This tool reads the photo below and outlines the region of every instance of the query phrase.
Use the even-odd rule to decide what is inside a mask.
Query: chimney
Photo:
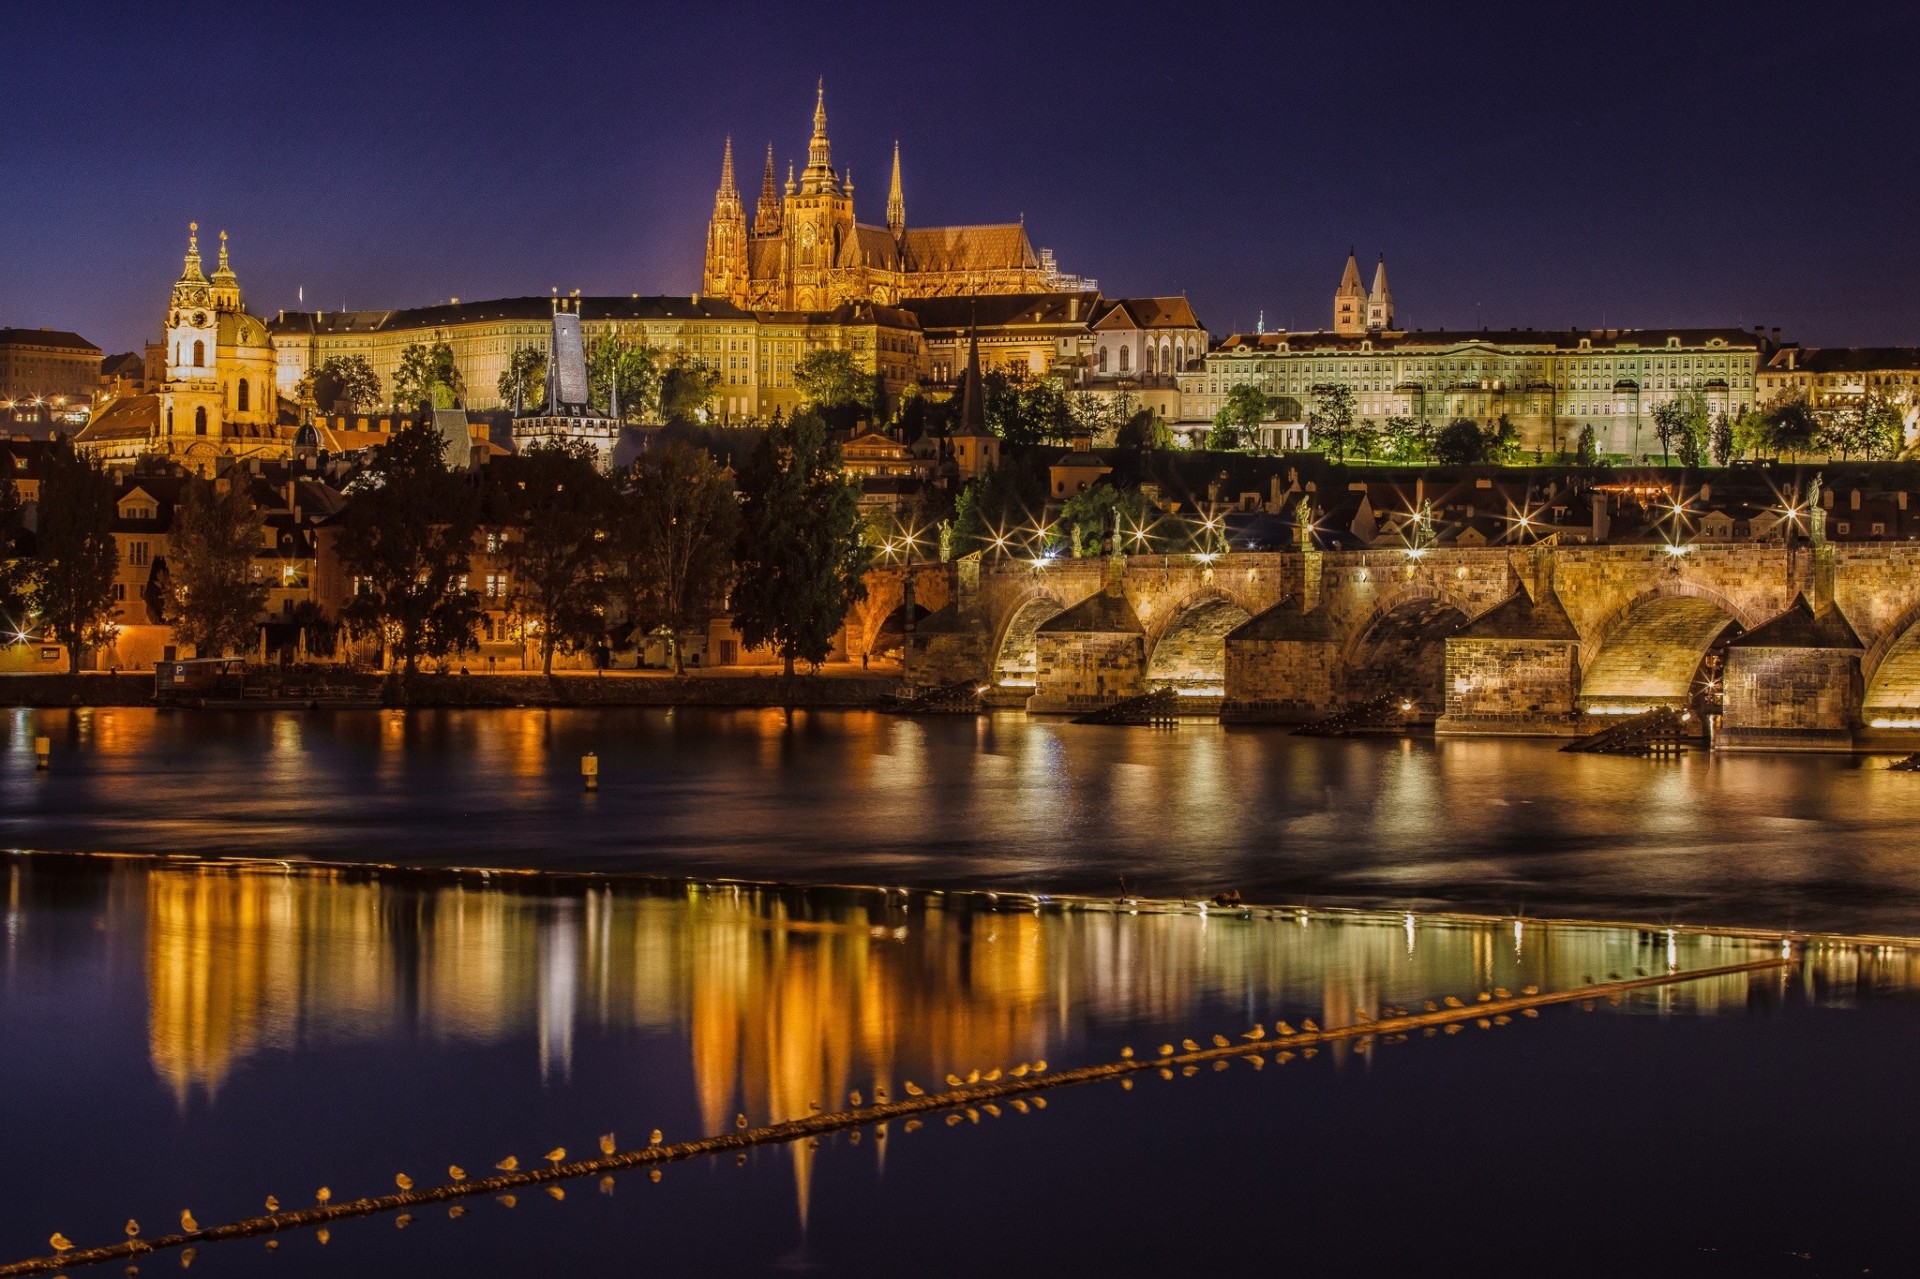
[[[1776,347],[1780,345],[1781,341],[1781,328],[1775,325],[1771,330],[1771,344]]]

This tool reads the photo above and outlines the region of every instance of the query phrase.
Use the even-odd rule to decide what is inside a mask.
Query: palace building
[[[783,192],[776,188],[773,148],[769,145],[762,185],[751,224],[735,176],[731,138],[725,144],[721,178],[708,231],[704,272],[704,291],[747,309],[787,311],[825,310],[853,300],[895,305],[905,298],[1041,292],[1092,287],[1092,282],[1062,278],[1048,251],[1035,252],[1022,222],[956,227],[909,227],[906,216],[899,148],[896,142],[884,226],[866,225],[856,221],[852,175],[833,168],[822,85],[817,99],[807,163],[796,182],[791,165]]]
[[[203,271],[194,222],[181,275],[172,288],[160,356],[164,363],[158,391],[119,397],[102,405],[74,439],[77,446],[106,461],[130,461],[148,455],[173,459],[210,476],[225,458],[283,458],[290,451],[294,427],[280,420],[274,344],[265,322],[245,311],[238,282],[230,262],[225,231],[221,233],[217,267],[210,279]]]
[[[1252,384],[1266,393],[1272,422],[1264,431],[1283,447],[1308,446],[1303,426],[1318,387],[1343,384],[1353,393],[1355,420],[1409,417],[1442,426],[1460,417],[1488,424],[1504,416],[1520,430],[1523,447],[1551,452],[1572,449],[1582,429],[1592,426],[1601,452],[1637,454],[1659,451],[1653,433],[1654,409],[1678,396],[1699,393],[1713,412],[1735,415],[1760,401],[1756,379],[1778,342],[1757,329],[1419,330],[1398,329],[1382,259],[1370,290],[1362,288],[1356,259],[1351,252],[1335,295],[1332,328],[1305,332],[1270,331],[1230,335],[1207,353],[1199,366],[1178,374],[1182,419],[1190,425],[1207,422],[1223,407],[1234,385]]]

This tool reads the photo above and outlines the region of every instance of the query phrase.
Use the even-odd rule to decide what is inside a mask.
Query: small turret
[[[1366,294],[1362,284],[1354,252],[1351,248],[1334,301],[1334,332],[1345,337],[1365,333]]]
[[[893,153],[891,179],[886,211],[887,226],[896,239],[903,237],[906,225],[905,218],[899,142],[896,138]]]
[[[1382,254],[1377,265],[1367,303],[1366,327],[1370,330],[1377,331],[1392,329],[1394,325],[1393,304]]]
[[[780,233],[783,223],[783,213],[776,181],[773,146],[770,141],[767,147],[762,187],[756,206],[753,230],[755,235],[771,235]]]

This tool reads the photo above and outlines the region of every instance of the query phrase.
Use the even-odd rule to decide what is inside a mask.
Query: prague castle
[[[731,138],[725,145],[721,178],[708,231],[704,272],[704,292],[751,310],[822,311],[852,300],[894,305],[906,298],[986,294],[1037,293],[1085,286],[1088,282],[1063,280],[1046,252],[1035,253],[1022,222],[956,227],[908,227],[898,148],[895,144],[885,226],[863,225],[855,217],[851,174],[833,169],[822,83],[816,102],[807,164],[796,182],[790,165],[783,193],[777,189],[771,144],[751,226],[736,182]]]

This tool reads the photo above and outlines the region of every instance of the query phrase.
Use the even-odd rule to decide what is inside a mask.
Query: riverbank
[[[383,704],[425,708],[587,707],[708,707],[731,708],[792,707],[856,709],[882,706],[901,688],[897,673],[861,670],[850,664],[786,678],[776,670],[707,671],[680,676],[650,671],[538,674],[418,675],[397,690],[378,673],[330,675],[322,694],[301,683],[250,682],[247,697],[208,703],[224,709],[284,709],[312,704]],[[154,676],[145,672],[86,673],[0,675],[0,706],[37,708],[153,706]]]

